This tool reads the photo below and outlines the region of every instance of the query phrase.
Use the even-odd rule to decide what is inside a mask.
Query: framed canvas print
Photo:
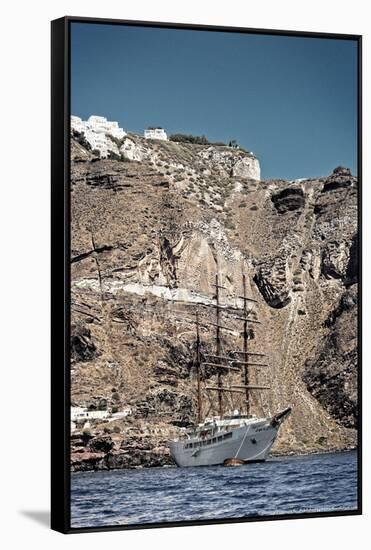
[[[361,514],[360,229],[361,129],[361,36],[66,17],[52,22],[52,528],[68,532]]]

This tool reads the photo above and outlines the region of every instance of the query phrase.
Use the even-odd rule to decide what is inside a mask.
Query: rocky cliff
[[[242,293],[242,272],[247,274],[249,295],[258,301],[256,314],[263,324],[254,326],[249,349],[266,352],[269,368],[255,369],[251,381],[271,385],[271,391],[253,395],[253,413],[274,414],[289,405],[293,410],[273,448],[276,453],[312,452],[350,448],[356,444],[357,410],[357,180],[347,169],[338,168],[328,177],[301,181],[261,180],[258,162],[252,154],[225,147],[146,141],[131,134],[118,144],[120,158],[103,161],[72,139],[71,206],[72,222],[71,269],[72,291],[72,403],[97,409],[108,407],[117,412],[130,405],[133,415],[114,421],[93,421],[89,431],[76,430],[72,436],[72,466],[73,470],[172,464],[165,441],[195,421],[195,374],[191,365],[194,351],[194,312],[200,312],[203,351],[213,350],[213,330],[207,323],[215,321],[213,308],[205,307],[213,302],[215,275],[218,271],[223,283],[221,302],[236,306],[236,296]],[[241,346],[238,320],[227,310],[221,319],[235,330],[225,334],[222,349],[229,350]],[[213,383],[217,373],[210,367],[205,376]],[[225,405],[235,408],[242,405],[236,400]],[[205,414],[216,405],[207,400]]]

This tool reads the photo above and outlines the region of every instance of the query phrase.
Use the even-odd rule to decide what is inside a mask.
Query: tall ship
[[[187,467],[217,465],[235,465],[266,460],[273,444],[278,435],[280,427],[291,412],[290,406],[273,416],[257,417],[252,411],[252,393],[271,390],[269,386],[250,383],[252,369],[261,369],[269,367],[264,353],[249,349],[249,343],[254,333],[250,325],[261,324],[256,315],[255,307],[257,302],[246,294],[246,276],[243,274],[243,296],[237,296],[242,307],[221,304],[220,291],[226,288],[218,282],[220,277],[216,274],[215,289],[215,302],[208,307],[215,309],[216,320],[214,324],[207,321],[206,325],[215,327],[215,352],[208,353],[201,340],[200,333],[205,324],[196,311],[195,326],[195,354],[193,364],[196,370],[197,422],[193,428],[183,430],[179,438],[169,442],[171,455],[179,467]],[[229,313],[237,322],[242,324],[243,349],[225,351],[223,343],[223,331],[234,333],[234,329],[225,325],[221,317],[223,311]],[[216,373],[216,384],[210,385],[206,373],[206,368]],[[215,393],[217,394],[217,415],[209,415]],[[239,404],[243,403],[243,407],[227,409],[227,404],[233,404],[233,398],[238,398]],[[207,404],[211,404],[208,411],[204,414]]]

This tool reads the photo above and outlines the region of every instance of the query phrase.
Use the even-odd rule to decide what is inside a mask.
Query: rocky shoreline
[[[150,441],[145,437],[130,440],[126,439],[115,439],[109,436],[94,438],[84,445],[84,438],[72,437],[71,471],[84,471],[99,470],[122,469],[133,469],[147,467],[176,466],[170,454],[169,450],[164,441]]]
[[[107,452],[101,451],[99,452],[85,451],[73,453],[71,457],[71,473],[98,471],[151,468],[176,467],[175,463],[171,457],[166,447],[159,447],[151,450],[145,450],[139,449],[134,454],[127,450],[121,451],[111,450]],[[314,455],[328,454],[336,452],[347,452],[357,450],[357,446],[349,445],[351,446],[341,449],[336,448],[324,450],[316,450],[303,452],[297,451],[291,451],[283,452],[278,451],[270,453],[270,458],[288,457]]]
[[[137,469],[159,467],[171,467],[176,465],[170,454],[168,441],[177,436],[177,429],[173,427],[160,422],[146,426],[144,422],[129,418],[111,422],[94,422],[94,426],[88,430],[74,432],[71,436],[71,472],[127,469]],[[270,453],[270,457],[296,456],[337,452],[343,452],[356,449],[356,444],[350,442],[342,446],[337,446],[327,442],[326,438],[319,438],[315,446],[300,448],[281,444],[279,436]]]

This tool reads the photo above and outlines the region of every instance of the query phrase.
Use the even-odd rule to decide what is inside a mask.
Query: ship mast
[[[257,302],[251,298],[247,297],[246,288],[246,276],[243,272],[243,296],[239,296],[243,301],[243,353],[244,361],[239,363],[244,365],[244,380],[246,403],[246,414],[249,415],[250,413],[250,396],[249,389],[267,389],[265,388],[254,387],[249,385],[249,366],[268,366],[264,364],[254,363],[249,363],[249,355],[263,356],[265,354],[251,353],[248,352],[248,338],[249,340],[248,322],[260,322],[248,318],[249,312],[247,308],[247,302]]]
[[[200,424],[202,421],[202,409],[201,386],[201,370],[200,347],[199,323],[198,310],[196,312],[196,357],[197,379],[197,395],[198,417],[198,423]]]
[[[246,414],[250,414],[249,389],[248,385],[249,383],[248,358],[247,350],[248,342],[248,333],[247,310],[246,285],[246,277],[243,273],[243,286],[244,312],[243,335],[243,348],[245,365],[244,366],[244,378],[246,401]]]
[[[216,285],[215,283],[216,291],[216,354],[219,360],[221,353],[220,323],[220,306],[219,289],[222,288],[219,284],[219,278],[217,273],[216,275]],[[223,385],[222,370],[220,369],[218,373],[218,379],[217,379],[219,391],[218,394],[218,402],[219,414],[222,419],[223,415],[223,400],[222,389]]]
[[[204,389],[208,391],[216,391],[218,395],[218,402],[219,416],[223,419],[224,411],[223,393],[236,393],[245,395],[246,415],[250,415],[250,390],[270,390],[269,386],[253,384],[249,384],[249,367],[257,368],[268,367],[265,362],[258,362],[266,355],[263,353],[248,351],[249,330],[248,323],[262,324],[259,320],[250,317],[251,310],[248,309],[247,302],[257,303],[257,301],[247,296],[246,287],[246,277],[243,273],[243,296],[238,296],[243,302],[243,308],[234,308],[220,303],[220,289],[226,289],[219,282],[219,277],[216,273],[215,286],[216,290],[215,297],[216,302],[213,306],[216,310],[216,323],[210,322],[199,322],[198,311],[196,315],[196,351],[197,383],[198,419],[200,424],[202,420],[201,371],[202,365],[218,368],[217,381],[215,386],[205,386]],[[243,332],[239,334],[243,335],[243,351],[237,350],[231,350],[228,355],[222,355],[221,342],[221,329],[234,332],[232,328],[220,324],[222,309],[232,313],[232,318],[243,322]],[[201,361],[199,327],[216,326],[216,355],[207,352]],[[243,383],[224,386],[223,381],[223,375],[229,371],[236,371],[243,375]],[[242,361],[237,357],[242,354]]]

